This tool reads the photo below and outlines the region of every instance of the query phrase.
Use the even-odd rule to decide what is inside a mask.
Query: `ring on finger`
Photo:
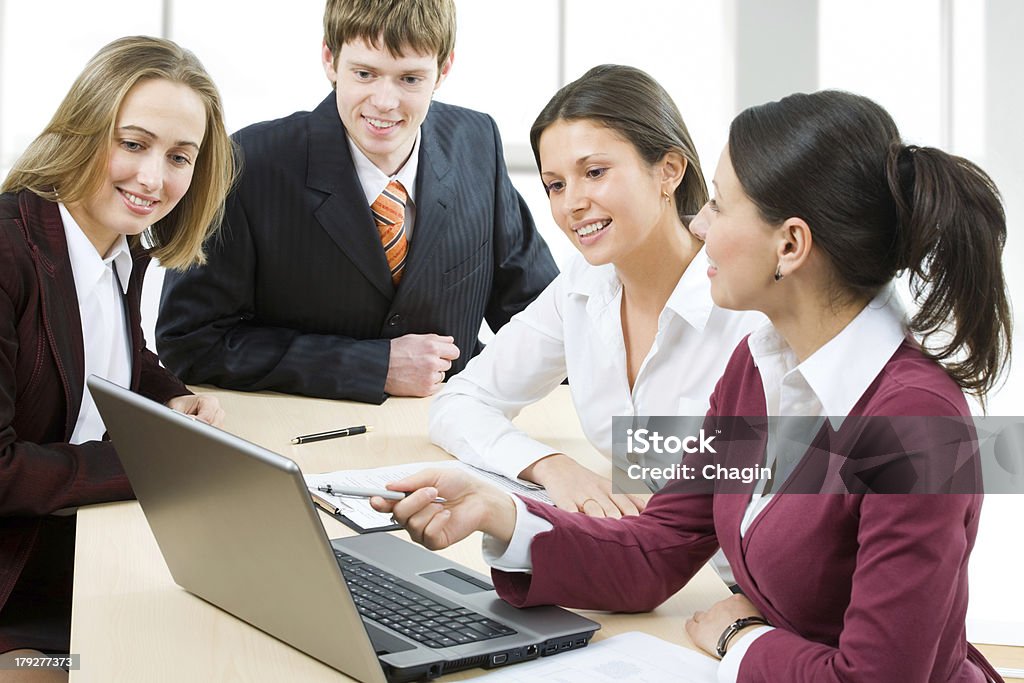
[[[584,509],[586,504],[589,502],[594,502],[592,503],[598,504],[596,500],[592,498],[587,498],[579,504],[579,509]]]

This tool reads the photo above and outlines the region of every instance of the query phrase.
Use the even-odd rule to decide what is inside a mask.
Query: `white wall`
[[[1024,234],[1020,221],[1024,211],[1024,136],[1021,129],[1021,114],[1024,110],[1024,90],[1021,86],[1020,65],[1024,63],[1024,44],[1019,37],[1024,24],[1024,4],[1016,0],[985,0],[983,17],[984,51],[975,93],[983,118],[975,123],[980,130],[972,138],[983,150],[977,159],[1002,191],[1009,221],[1009,233],[1004,254],[1004,265],[1013,297],[1016,324],[1017,358],[1003,389],[993,397],[991,410],[994,415],[1024,415],[1024,365],[1020,331],[1024,329],[1024,274],[1020,266],[1024,261]],[[1020,525],[1024,518],[1024,495],[1002,495],[987,497],[976,547],[970,563],[972,597],[969,613],[969,636],[981,641],[1024,645],[1024,583],[1014,579],[1024,565],[1024,545],[1021,541]]]

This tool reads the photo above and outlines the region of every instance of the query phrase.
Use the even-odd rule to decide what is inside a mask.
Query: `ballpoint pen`
[[[298,444],[307,443],[336,438],[361,434],[369,432],[373,430],[373,426],[367,426],[361,425],[341,429],[295,437],[291,441],[292,444]]]
[[[410,494],[405,492],[392,491],[380,488],[327,485],[317,486],[317,490],[334,496],[343,497],[349,497],[370,498],[376,496],[389,500],[397,501],[402,500]],[[443,504],[447,502],[446,498],[437,497],[431,502]]]

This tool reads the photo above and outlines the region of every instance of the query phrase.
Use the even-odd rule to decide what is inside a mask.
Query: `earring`
[[[662,196],[666,202],[670,202],[671,200],[671,195],[665,191],[662,191]]]
[[[784,276],[781,271],[781,264],[779,264],[774,274],[774,279],[776,283],[782,280]]]

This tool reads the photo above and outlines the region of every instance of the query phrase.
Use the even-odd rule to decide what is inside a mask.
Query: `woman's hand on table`
[[[736,594],[718,602],[708,610],[695,612],[685,625],[685,630],[695,645],[713,656],[717,657],[717,647],[718,641],[724,631],[738,619],[754,616],[764,618],[751,601],[741,594]],[[747,630],[745,629],[731,639],[730,644],[734,644]],[[746,628],[752,628],[760,625],[755,625]]]
[[[207,394],[191,394],[175,397],[167,401],[166,405],[176,411],[194,417],[198,420],[216,427],[222,427],[225,415],[224,410],[220,407],[219,400],[214,396]]]
[[[611,481],[595,473],[563,454],[554,454],[537,461],[523,471],[519,477],[545,486],[549,496],[558,508],[574,512],[582,512],[590,516],[618,518],[629,515],[637,515],[646,507],[647,497],[629,494],[613,494]]]

